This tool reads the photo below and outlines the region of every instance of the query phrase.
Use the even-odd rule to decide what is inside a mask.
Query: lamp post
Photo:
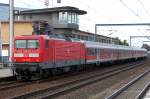
[[[9,8],[9,34],[10,32],[9,41],[9,63],[11,64],[9,64],[11,67],[12,59],[12,45],[14,33],[14,0],[9,0],[10,7]]]

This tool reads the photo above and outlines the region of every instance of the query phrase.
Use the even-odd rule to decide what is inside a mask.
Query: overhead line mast
[[[9,0],[10,7],[9,8],[9,34],[10,32],[9,39],[9,61],[10,65],[9,63],[10,66],[12,62],[12,45],[14,34],[14,0]]]

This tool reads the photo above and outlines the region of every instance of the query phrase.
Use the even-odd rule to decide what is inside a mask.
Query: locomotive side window
[[[27,40],[28,44],[27,43],[28,47],[26,48],[38,48],[39,46],[39,41],[37,40]]]
[[[26,48],[27,44],[26,45],[26,40],[15,40],[15,48]]]

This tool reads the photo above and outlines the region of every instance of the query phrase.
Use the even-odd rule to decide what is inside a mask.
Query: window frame
[[[17,39],[19,40],[15,40],[15,42],[14,47],[18,49],[24,49],[27,48],[27,41],[25,40]],[[18,42],[19,41],[25,41],[25,47],[19,47],[19,48],[16,46],[16,42]]]
[[[38,39],[16,39],[14,44],[14,48],[19,49],[38,49],[40,47],[40,43]],[[28,44],[29,46],[28,41],[30,41],[31,40],[37,40],[38,42],[38,47],[34,48],[29,47]],[[19,41],[25,41],[25,47],[24,48],[20,48],[21,47],[17,48],[19,47],[16,47],[16,41],[17,41],[21,40]]]
[[[38,49],[39,47],[39,40],[35,39],[30,39],[32,40],[28,39],[30,40],[26,40],[27,44],[27,48],[30,49]],[[29,41],[37,41],[36,43],[38,43],[38,47],[36,44],[36,47],[32,48],[31,47],[29,48],[28,44],[29,46],[29,44]],[[33,43],[34,42],[32,42],[32,43]]]

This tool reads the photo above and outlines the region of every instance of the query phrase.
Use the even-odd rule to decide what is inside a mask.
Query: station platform
[[[13,74],[10,68],[8,67],[6,68],[0,68],[0,79],[3,78],[8,77],[12,77],[13,75]]]

